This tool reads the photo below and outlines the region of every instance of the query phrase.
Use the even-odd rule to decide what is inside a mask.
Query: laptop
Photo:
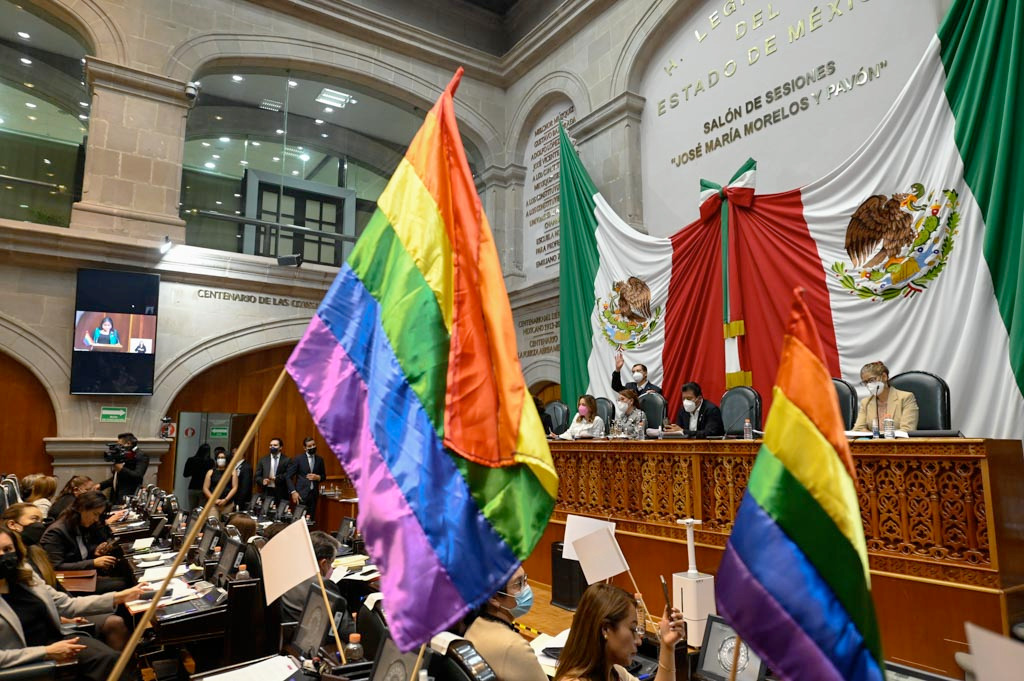
[[[225,604],[227,599],[227,592],[223,589],[213,587],[202,594],[200,598],[171,604],[159,609],[156,617],[159,622],[171,621],[175,619],[191,615],[218,607]]]

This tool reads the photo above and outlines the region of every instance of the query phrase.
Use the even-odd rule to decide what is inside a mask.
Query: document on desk
[[[570,630],[566,629],[555,637],[547,634],[541,634],[531,641],[530,645],[534,652],[538,661],[548,676],[554,677],[557,661],[555,659],[544,655],[543,650],[550,648],[564,648],[567,641]]]
[[[150,537],[143,538],[137,539],[133,542],[132,549],[135,551],[147,550],[151,547],[156,538]]]
[[[146,582],[158,582],[163,580],[171,571],[171,566],[160,566],[148,568],[144,571],[139,581]],[[187,565],[180,565],[175,572],[175,576],[179,576],[187,571]]]
[[[200,595],[181,579],[175,578],[169,583],[168,588],[160,602],[160,606],[165,606],[180,602],[197,599]],[[148,609],[151,600],[137,600],[126,603],[126,606],[130,614],[134,615],[143,612]]]
[[[285,656],[275,656],[247,666],[222,673],[204,677],[203,681],[249,681],[254,678],[263,681],[284,681],[301,669],[292,658]]]

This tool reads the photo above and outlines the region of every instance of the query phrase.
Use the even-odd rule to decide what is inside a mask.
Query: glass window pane
[[[334,203],[324,202],[323,207],[322,219],[325,223],[334,224],[336,221],[336,207]]]
[[[276,214],[277,206],[277,192],[265,191],[262,194],[262,206],[263,210],[272,212]]]
[[[287,194],[284,194],[281,203],[282,207],[281,209],[282,215],[287,215],[290,217],[294,217],[295,213],[295,198]]]

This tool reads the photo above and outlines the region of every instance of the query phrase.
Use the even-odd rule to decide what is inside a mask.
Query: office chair
[[[552,425],[552,430],[556,435],[560,435],[567,430],[569,423],[569,410],[565,403],[558,400],[553,400],[544,407],[545,411],[551,419]]]
[[[612,401],[604,397],[596,397],[597,411],[597,415],[600,416],[604,424],[605,434],[606,436],[610,431],[610,427],[615,415],[614,405]]]
[[[951,422],[950,393],[948,385],[941,377],[924,371],[907,371],[889,378],[889,384],[897,389],[914,394],[919,408],[919,418],[917,430],[948,430],[952,429]]]
[[[356,628],[361,637],[361,643],[364,649],[364,659],[376,659],[379,650],[384,640],[390,636],[388,626],[381,607],[381,596],[378,592],[368,596],[360,606],[356,620]]]
[[[667,417],[667,401],[662,395],[654,392],[649,392],[639,397],[639,405],[646,415],[648,428],[661,428]]]
[[[426,664],[429,676],[446,681],[498,681],[494,671],[469,641],[443,631],[431,640],[430,647],[434,653]]]
[[[857,392],[854,386],[843,378],[831,378],[837,393],[840,411],[844,424],[845,430],[851,430],[856,422],[859,409]]]
[[[762,404],[760,395],[752,388],[748,386],[738,386],[729,390],[722,396],[720,408],[726,436],[735,435],[743,436],[744,419],[749,418],[753,429],[761,431]]]

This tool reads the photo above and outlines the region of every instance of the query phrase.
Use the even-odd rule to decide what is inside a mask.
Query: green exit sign
[[[100,408],[100,420],[104,422],[127,422],[127,407],[119,407],[105,406]]]
[[[209,436],[211,439],[216,438],[228,438],[228,427],[210,427],[209,432]]]

